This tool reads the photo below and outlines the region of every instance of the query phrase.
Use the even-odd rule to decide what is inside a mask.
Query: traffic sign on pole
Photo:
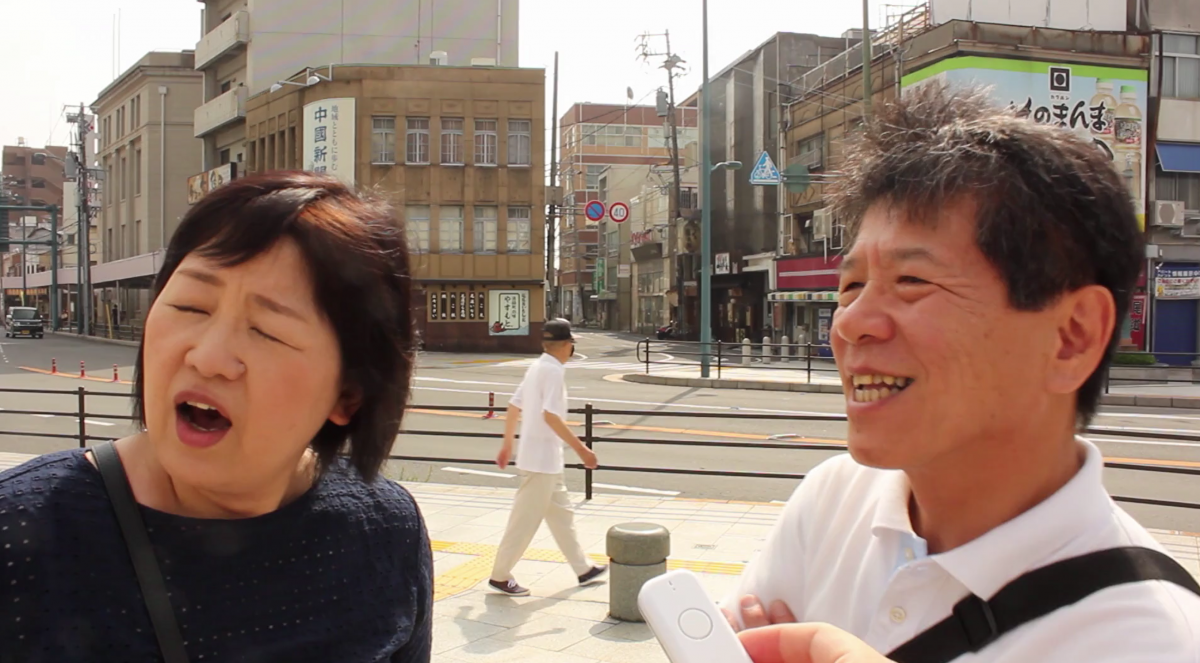
[[[629,208],[627,204],[623,202],[614,202],[609,208],[609,216],[611,220],[617,223],[621,223],[627,220],[629,215]]]
[[[782,181],[782,177],[769,155],[768,151],[763,151],[750,174],[750,183],[754,185],[779,185]]]
[[[597,201],[590,201],[585,208],[585,215],[588,220],[596,222],[600,221],[604,217],[606,209],[604,203]]]

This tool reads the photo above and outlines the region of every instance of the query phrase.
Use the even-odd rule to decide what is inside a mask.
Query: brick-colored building
[[[587,220],[583,210],[587,203],[601,198],[601,175],[610,167],[643,166],[638,174],[648,172],[643,168],[658,166],[667,169],[671,162],[670,135],[664,117],[659,116],[655,106],[636,106],[578,103],[571,106],[560,118],[560,153],[559,174],[564,197],[564,206],[579,213],[564,215],[559,224],[559,261],[557,305],[562,315],[576,321],[597,320],[600,309],[598,295],[593,288],[596,260],[600,253],[599,223]],[[679,145],[681,152],[698,140],[696,108],[678,107]],[[620,189],[624,175],[618,175],[608,183],[611,189]]]
[[[544,318],[545,108],[545,70],[486,67],[346,65],[321,70],[332,79],[308,86],[287,86],[250,97],[246,106],[246,162],[248,172],[300,168],[333,172],[362,188],[384,194],[406,220],[415,269],[415,301],[425,346],[430,350],[468,352],[537,352]],[[326,142],[340,133],[342,143]]]

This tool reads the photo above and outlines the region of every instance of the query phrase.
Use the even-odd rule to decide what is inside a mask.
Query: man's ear
[[[1047,387],[1054,393],[1069,394],[1078,390],[1097,368],[1109,346],[1116,323],[1115,317],[1116,309],[1114,298],[1108,289],[1098,285],[1089,285],[1073,292],[1067,293],[1053,306],[1058,312],[1058,349],[1051,361]]]
[[[342,393],[335,405],[328,418],[333,423],[339,426],[346,426],[361,406],[362,402],[361,392],[356,388],[346,388]]]

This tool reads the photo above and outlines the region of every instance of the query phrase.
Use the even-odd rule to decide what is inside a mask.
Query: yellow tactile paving
[[[436,577],[434,581],[435,602],[446,599],[472,589],[490,575],[497,547],[490,544],[431,541],[433,551],[458,554],[477,555],[476,559],[470,560]],[[680,560],[668,560],[668,569],[687,569],[695,572],[728,575],[741,575],[745,564]],[[530,549],[522,556],[524,560],[558,563],[565,563],[565,559],[560,551],[552,549]],[[608,556],[592,552],[588,557],[596,563],[608,563]]]

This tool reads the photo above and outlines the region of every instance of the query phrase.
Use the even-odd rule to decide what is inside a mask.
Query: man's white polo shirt
[[[516,464],[518,469],[529,472],[556,474],[564,472],[563,442],[544,420],[544,412],[554,413],[565,421],[567,417],[567,402],[564,364],[545,352],[529,367],[519,387],[511,398],[509,402],[522,410],[519,441],[517,449]]]
[[[967,544],[941,554],[927,555],[925,542],[913,532],[909,516],[910,485],[903,472],[872,469],[857,464],[847,455],[835,457],[815,468],[794,492],[760,556],[745,570],[739,589],[721,603],[732,611],[743,594],[757,595],[765,606],[782,599],[800,621],[831,623],[859,637],[884,655],[950,615],[953,605],[971,592],[986,599],[1023,573],[1060,560],[1103,549],[1133,545],[1163,550],[1154,538],[1111,500],[1102,485],[1103,458],[1094,444],[1081,440],[1086,449],[1086,462],[1074,478],[1043,503]],[[1028,663],[1200,663],[1200,597],[1169,582],[1153,581],[1112,587],[1021,627],[975,654],[956,659],[976,663],[996,661]]]

